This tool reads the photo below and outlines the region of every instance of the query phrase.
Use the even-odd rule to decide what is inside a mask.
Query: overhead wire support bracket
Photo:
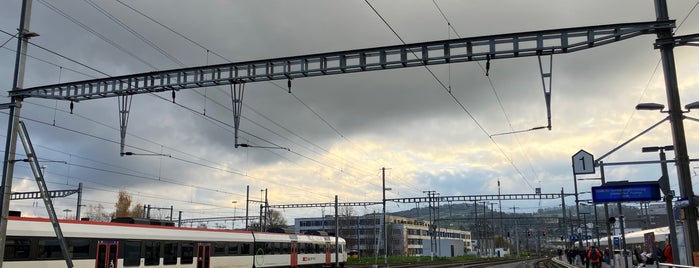
[[[555,54],[569,53],[616,42],[642,35],[653,34],[660,30],[675,28],[675,20],[667,20],[568,28],[443,40],[353,50],[223,64],[141,73],[13,90],[9,92],[10,97],[19,98],[35,97],[39,98],[75,101],[167,91],[182,89],[226,85],[235,83],[293,79],[297,78],[414,67],[452,63],[536,56],[545,51]],[[420,58],[409,57],[412,51],[423,51]]]
[[[243,82],[233,82],[230,86],[232,104],[232,108],[234,120],[234,147],[238,148],[240,144],[238,143],[239,134],[238,136],[243,103],[242,105],[245,83]]]
[[[127,128],[128,124],[129,116],[132,100],[132,95],[127,94],[118,96],[118,104],[120,127],[120,156],[129,155],[133,154],[129,152],[125,152],[125,141]]]
[[[553,53],[547,53],[545,54],[541,54],[537,56],[538,60],[541,77],[545,102],[547,113],[547,123],[548,121],[547,127],[549,131],[552,128],[551,123],[551,100],[552,78]],[[542,62],[542,55],[544,56],[548,55],[549,59],[548,72],[544,72],[544,65]]]

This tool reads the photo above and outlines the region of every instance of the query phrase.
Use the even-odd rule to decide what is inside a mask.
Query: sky
[[[44,170],[49,190],[74,189],[83,182],[83,203],[113,210],[119,190],[131,193],[134,202],[182,212],[183,219],[244,215],[247,185],[252,199],[262,200],[261,190],[266,189],[270,205],[334,202],[377,202],[382,200],[382,176],[386,176],[387,198],[425,197],[424,191],[434,191],[443,196],[509,194],[531,194],[539,187],[543,193],[575,192],[570,156],[583,149],[597,157],[605,154],[662,119],[663,113],[634,110],[636,103],[667,103],[659,51],[652,48],[656,35],[646,35],[569,54],[552,56],[552,128],[506,135],[497,134],[546,126],[547,118],[538,60],[534,57],[492,60],[486,77],[484,61],[380,71],[295,79],[290,94],[284,81],[250,83],[246,84],[239,135],[240,143],[272,148],[235,148],[230,91],[228,86],[180,90],[173,105],[170,92],[133,96],[125,144],[128,152],[160,154],[120,156],[118,100],[111,98],[75,103],[71,114],[68,102],[31,98],[24,100],[21,114]],[[38,1],[33,3],[29,30],[38,34],[29,46],[24,88],[162,70],[320,53],[465,37],[655,20],[653,1],[505,1],[399,0],[339,1],[105,1],[92,0]],[[0,88],[8,92],[12,87],[17,33],[21,0],[4,0],[0,18],[0,40],[0,66]],[[607,162],[658,160],[658,153],[641,153],[641,147],[672,145],[669,123],[664,123],[605,158]],[[696,75],[698,50],[691,47],[676,47],[675,56],[682,104],[699,100]],[[699,30],[699,15],[694,10],[698,1],[668,0],[670,18],[677,20],[676,35],[694,34]],[[611,166],[605,168],[607,180],[649,181],[661,176],[658,164]],[[559,206],[560,200],[502,201],[502,210],[524,212]],[[13,192],[38,190],[27,163],[17,163],[13,180]],[[286,220],[334,214],[333,208],[283,209]],[[46,216],[43,204],[34,200],[13,201],[10,208],[34,216]],[[696,158],[699,123],[685,119],[689,158]],[[75,213],[76,196],[53,200],[59,217]],[[387,203],[387,212],[416,208],[415,204]],[[580,192],[588,192],[599,180],[577,181]],[[670,186],[679,193],[675,166],[670,165]],[[381,210],[381,206],[354,207],[357,215]],[[7,126],[7,111],[1,111],[0,126]],[[251,203],[250,214],[256,214],[258,204]],[[0,103],[10,102],[6,94],[1,94]],[[451,88],[454,99],[439,83]],[[574,198],[568,197],[565,204],[574,204]],[[170,214],[161,210],[154,217]]]

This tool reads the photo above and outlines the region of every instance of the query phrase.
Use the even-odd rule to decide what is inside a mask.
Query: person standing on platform
[[[670,243],[667,243],[663,251],[663,254],[665,258],[663,262],[665,263],[674,264],[674,261],[672,253],[672,248]]]
[[[594,246],[591,246],[587,253],[587,256],[588,262],[592,268],[601,268],[601,260],[603,255],[602,252],[593,245]]]

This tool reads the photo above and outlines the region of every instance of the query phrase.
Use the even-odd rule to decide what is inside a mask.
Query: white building
[[[434,240],[430,238],[428,222],[407,218],[387,215],[388,228],[388,255],[405,256],[430,256],[433,252],[432,247],[434,243],[434,256],[461,256],[472,250],[471,235],[470,231],[440,228],[435,234]],[[347,242],[348,250],[357,250],[361,256],[383,254],[385,247],[383,242],[385,237],[382,232],[382,214],[370,214],[362,216],[340,217],[339,233]],[[333,216],[327,216],[323,218],[303,218],[295,219],[295,231],[301,233],[312,231],[321,231],[329,233],[335,233],[335,220]]]

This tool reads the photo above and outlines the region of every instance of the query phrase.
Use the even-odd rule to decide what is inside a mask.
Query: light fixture
[[[641,103],[635,106],[636,111],[637,110],[658,110],[662,112],[664,111],[662,111],[665,107],[665,105],[657,103]]]
[[[699,101],[694,101],[696,102],[693,102],[689,104],[685,105],[685,108],[686,110],[699,109]]]

